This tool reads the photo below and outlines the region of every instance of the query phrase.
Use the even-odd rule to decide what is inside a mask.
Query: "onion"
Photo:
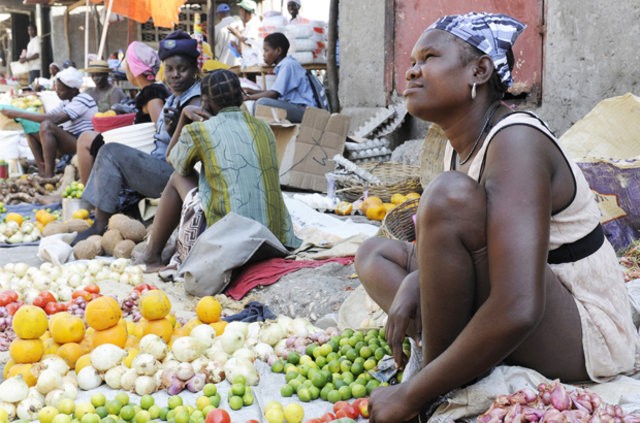
[[[58,388],[62,387],[62,376],[56,370],[52,369],[45,369],[39,374],[36,385],[36,389],[42,394],[45,395],[51,391]]]
[[[11,421],[16,418],[16,408],[13,404],[5,402],[0,402],[0,408],[4,409],[7,413],[7,418],[10,422]]]
[[[226,377],[232,384],[238,376],[244,376],[247,385],[257,385],[259,379],[259,375],[252,362],[245,358],[236,357],[232,357],[225,363],[224,368]]]
[[[110,388],[115,389],[119,389],[122,387],[121,382],[122,375],[128,370],[126,366],[120,365],[110,369],[106,372],[104,376],[105,382]]]
[[[167,344],[157,335],[152,334],[148,334],[140,339],[139,345],[139,349],[140,353],[146,353],[151,354],[154,358],[158,360],[162,360],[166,357],[168,350]]]
[[[19,403],[16,408],[16,414],[19,419],[30,421],[34,421],[38,420],[38,413],[40,409],[44,407],[44,401],[36,398],[26,398]]]
[[[151,376],[141,376],[136,379],[134,389],[136,394],[140,396],[150,394],[156,391],[158,387],[158,385],[155,378]]]
[[[0,384],[0,402],[15,403],[21,401],[27,397],[29,388],[27,384],[23,379],[22,375],[17,375],[6,380]]]
[[[97,346],[91,353],[91,363],[94,368],[100,371],[105,371],[118,365],[128,354],[124,349],[112,344],[107,343]]]
[[[85,390],[90,390],[96,388],[102,384],[102,379],[96,368],[90,366],[86,366],[79,372],[77,376],[78,384],[79,388]]]
[[[176,377],[182,381],[187,381],[193,377],[195,372],[191,364],[187,362],[183,362],[178,365],[178,366],[175,372],[175,377]]]
[[[142,353],[137,355],[133,360],[131,367],[137,371],[139,375],[151,376],[158,370],[159,366],[159,362],[150,354],[146,353]]]
[[[134,389],[136,379],[138,378],[138,375],[135,369],[128,369],[122,374],[121,381],[121,386],[123,390],[130,391]]]
[[[201,324],[192,329],[190,335],[200,340],[205,344],[205,348],[209,348],[211,346],[216,335],[215,329],[207,324]]]
[[[241,331],[229,331],[225,330],[219,338],[220,340],[220,344],[224,352],[228,354],[231,354],[244,345],[245,338]]]
[[[173,342],[172,351],[177,360],[183,362],[189,362],[202,355],[206,348],[205,344],[197,338],[190,336],[185,336],[178,338]]]

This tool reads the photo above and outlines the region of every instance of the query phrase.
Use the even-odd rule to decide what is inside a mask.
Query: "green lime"
[[[328,370],[332,373],[336,373],[340,372],[340,362],[337,360],[333,360],[328,363]]]
[[[349,371],[350,371],[351,367],[353,363],[349,360],[343,360],[340,364],[340,369],[342,373]]]
[[[135,411],[133,406],[131,405],[126,405],[121,408],[119,415],[123,420],[130,421],[135,417]]]
[[[160,417],[162,408],[159,405],[155,404],[148,409],[151,419],[157,419]]]
[[[298,398],[303,402],[310,402],[312,398],[311,399],[311,394],[309,389],[307,388],[302,388],[297,391]]]
[[[360,350],[360,357],[366,359],[372,356],[373,354],[373,352],[369,346],[365,345]]]
[[[135,415],[134,419],[136,423],[146,423],[150,421],[151,419],[150,413],[146,410],[142,410],[135,414]]]
[[[292,380],[297,379],[300,374],[300,373],[296,371],[290,370],[285,375],[285,380],[287,383],[291,381]]]
[[[189,413],[187,409],[183,408],[182,410],[176,411],[173,417],[175,419],[175,423],[189,423]]]
[[[232,395],[242,397],[244,394],[246,389],[244,384],[243,384],[236,383],[232,384],[231,389],[230,391]]]
[[[386,353],[385,349],[383,347],[379,347],[375,350],[374,355],[375,359],[378,361],[382,359]]]
[[[343,336],[347,337],[347,338],[352,336],[355,332],[352,328],[347,328],[343,330],[342,335]]]
[[[373,358],[369,358],[364,362],[363,366],[366,371],[368,371],[374,369],[377,365],[377,361]]]
[[[122,405],[119,401],[118,401],[114,399],[112,400],[108,400],[105,405],[106,410],[109,415],[119,415]]]
[[[215,384],[211,383],[208,383],[204,385],[203,390],[203,395],[210,397],[216,394],[217,392],[217,387]]]
[[[351,393],[354,398],[361,398],[367,396],[367,389],[365,385],[355,383],[351,388]]]
[[[313,356],[313,352],[318,346],[317,344],[313,343],[306,346],[305,353],[310,356]]]
[[[316,358],[315,362],[318,367],[321,368],[325,367],[326,363],[327,365],[327,360],[325,356],[320,356]]]
[[[321,389],[327,382],[327,378],[325,374],[321,371],[319,371],[314,373],[311,379],[313,385],[316,387]]]
[[[295,390],[294,387],[289,384],[286,384],[281,387],[280,393],[282,397],[291,397],[293,394]]]
[[[177,407],[182,405],[183,403],[182,397],[181,397],[177,395],[173,395],[168,398],[168,405],[169,409],[174,409]]]
[[[211,402],[211,405],[216,408],[218,407],[221,401],[221,397],[219,393],[215,393],[215,394],[209,397]]]
[[[148,410],[155,402],[153,396],[146,394],[141,397],[140,402],[140,407],[145,410]]]
[[[375,379],[371,379],[366,385],[367,390],[367,394],[370,395],[373,391],[375,389],[379,386],[380,386],[380,382],[379,381]]]
[[[114,399],[120,402],[123,406],[129,404],[130,398],[129,400],[129,395],[125,392],[119,392],[115,395]]]
[[[238,410],[242,408],[243,406],[243,400],[241,396],[233,395],[228,397],[228,401],[229,405],[232,410]]]
[[[106,398],[104,394],[100,393],[96,393],[91,396],[90,401],[93,406],[97,408],[97,407],[104,406],[106,402]]]
[[[302,382],[300,379],[296,378],[288,382],[287,384],[293,388],[295,391],[301,384],[302,386]]]
[[[287,355],[287,362],[296,365],[300,362],[300,356],[297,352],[293,351],[289,351]]]
[[[209,397],[204,395],[201,396],[197,398],[195,403],[198,410],[202,410],[207,406],[211,405],[211,401]]]
[[[319,398],[320,396],[320,390],[319,388],[315,386],[312,386],[308,388],[311,398],[311,400],[315,400]]]
[[[342,377],[343,381],[347,384],[351,384],[355,379],[355,376],[349,371],[342,373]]]
[[[253,404],[254,400],[254,396],[250,389],[247,389],[245,393],[242,398],[244,407],[245,406],[250,406]]]
[[[364,365],[358,362],[354,362],[351,367],[351,373],[356,376],[360,374],[364,371]]]
[[[327,395],[327,400],[330,402],[335,404],[337,402],[341,400],[341,396],[338,390],[331,390]]]
[[[168,418],[167,417],[169,410],[169,408],[167,407],[162,407],[161,409],[158,417],[160,420],[167,421]]]
[[[271,371],[274,373],[283,373],[284,369],[284,361],[280,359],[278,359],[274,361],[271,367]]]
[[[352,398],[352,394],[351,389],[349,386],[343,386],[339,388],[338,391],[342,400],[347,401]]]

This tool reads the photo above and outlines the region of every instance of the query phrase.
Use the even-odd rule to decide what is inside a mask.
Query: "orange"
[[[380,205],[372,205],[367,209],[366,213],[366,217],[371,220],[382,221],[386,214],[386,212],[385,208],[383,204],[378,204]]]
[[[15,362],[11,359],[9,359],[5,364],[3,371],[3,375],[4,379],[7,379],[11,367],[15,365]]]
[[[57,354],[57,352],[60,346],[53,338],[49,337],[49,338],[43,340],[44,351],[44,355],[51,354]]]
[[[422,196],[418,193],[414,192],[409,192],[411,193],[406,194],[406,198],[409,199],[418,199]]]
[[[157,289],[145,292],[140,298],[139,305],[140,311],[143,317],[148,320],[154,320],[161,319],[167,316],[171,309],[171,304],[166,294],[162,291]]]
[[[353,210],[353,207],[352,203],[345,201],[340,201],[337,205],[335,209],[335,213],[343,216],[351,214]]]
[[[80,342],[83,338],[85,333],[85,325],[82,319],[67,312],[61,312],[56,314],[51,318],[50,325],[50,331],[53,339],[59,344],[63,344],[71,342],[74,343]]]
[[[91,365],[91,355],[90,353],[86,353],[78,358],[77,359],[75,363],[75,370],[76,374],[80,372],[83,368]]]
[[[122,316],[122,312],[117,300],[109,296],[101,296],[89,302],[86,307],[85,312],[85,319],[88,325],[98,331],[100,331],[114,327],[118,323]]]
[[[17,338],[11,342],[9,350],[11,358],[18,364],[39,362],[44,353],[44,349],[43,342],[39,339],[31,339],[29,340]]]
[[[69,366],[73,369],[75,366],[78,359],[86,353],[85,349],[82,345],[75,342],[69,342],[62,345],[58,348],[57,355],[66,361]]]
[[[13,317],[12,326],[14,331],[19,338],[26,339],[35,339],[41,337],[46,332],[48,323],[47,315],[42,308],[32,305],[24,305],[18,309]]]
[[[110,328],[103,330],[96,330],[93,335],[92,346],[94,348],[98,346],[106,343],[110,343],[116,345],[121,348],[125,347],[128,337],[126,323],[124,319],[120,319],[118,323],[114,326]]]
[[[154,334],[160,336],[165,342],[169,342],[174,331],[173,326],[170,320],[166,318],[151,320],[141,319],[138,324],[141,328],[142,336],[149,334]]]
[[[373,205],[380,205],[383,203],[381,199],[379,197],[375,196],[368,196],[362,203],[360,207],[361,211],[366,215],[368,208]]]
[[[407,198],[405,195],[398,193],[394,193],[391,197],[390,202],[395,205],[397,205],[401,204],[408,199]]]
[[[205,323],[213,323],[219,321],[221,316],[222,310],[221,303],[212,296],[205,296],[200,299],[197,304],[196,309],[196,314],[199,320]]]
[[[216,336],[219,336],[223,334],[226,326],[229,323],[221,319],[221,321],[209,324],[216,332]]]
[[[24,220],[23,216],[18,213],[12,212],[5,214],[5,222],[9,222],[13,221],[17,223],[20,227],[21,226]]]
[[[53,221],[56,220],[56,217],[45,209],[39,209],[35,214],[36,221],[44,226]]]
[[[382,205],[385,210],[385,215],[389,213],[390,211],[396,207],[397,207],[397,205],[392,203],[383,203],[383,205]]]
[[[7,379],[21,374],[23,378],[29,387],[35,386],[37,379],[33,371],[33,364],[29,363],[23,364],[16,364],[12,365],[7,373]]]

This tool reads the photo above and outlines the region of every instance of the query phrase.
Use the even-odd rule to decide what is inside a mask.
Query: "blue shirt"
[[[276,78],[271,90],[278,92],[280,95],[279,100],[294,104],[297,104],[316,107],[316,104],[312,89],[304,68],[296,59],[291,56],[287,56],[277,64],[274,70]]]
[[[166,160],[165,154],[172,135],[167,130],[165,120],[165,111],[172,108],[178,111],[174,117],[174,125],[177,124],[179,117],[179,113],[185,105],[189,103],[190,100],[201,95],[201,89],[200,82],[196,81],[187,91],[176,97],[174,93],[168,97],[162,110],[156,122],[156,132],[154,136],[154,140],[155,148],[150,152],[151,156],[162,160]]]

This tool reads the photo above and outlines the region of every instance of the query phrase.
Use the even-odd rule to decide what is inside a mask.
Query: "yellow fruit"
[[[93,335],[92,344],[93,348],[106,343],[110,343],[119,346],[120,348],[124,348],[126,344],[128,337],[126,323],[124,319],[120,319],[120,321],[114,326],[110,328],[103,330],[96,330]]]
[[[407,198],[405,195],[398,193],[394,193],[396,194],[393,194],[390,200],[391,203],[397,205],[401,204],[408,199]]]
[[[190,334],[191,330],[197,326],[204,323],[197,317],[193,318],[186,323],[184,323],[186,324],[180,328],[185,331],[186,331],[187,335]]]
[[[345,216],[351,214],[353,210],[353,207],[352,203],[345,201],[340,201],[337,205],[334,211],[336,214]]]
[[[69,342],[62,345],[58,348],[57,355],[66,361],[67,363],[72,369],[75,368],[77,360],[82,356],[88,352],[85,349],[82,345],[75,342]]]
[[[89,216],[89,211],[86,209],[77,209],[79,210],[75,210],[72,214],[72,218],[85,219],[87,219]]]
[[[200,299],[197,304],[196,309],[196,314],[200,320],[204,323],[213,323],[219,321],[221,316],[222,310],[221,303],[212,296],[205,296]]]
[[[161,319],[151,320],[141,319],[138,324],[141,328],[142,336],[149,334],[154,334],[160,336],[167,344],[170,340],[174,331],[170,320],[166,318]]]
[[[382,221],[386,214],[386,212],[385,208],[383,204],[378,204],[380,205],[372,205],[368,207],[366,213],[366,217],[371,220]]]
[[[22,225],[24,219],[23,216],[18,213],[12,212],[6,214],[5,218],[5,222],[12,222],[10,221],[16,222],[19,226]]]
[[[5,364],[4,368],[3,369],[3,378],[6,379],[7,379],[10,368],[15,365],[15,362],[11,359],[9,359]]]
[[[397,205],[392,203],[383,203],[383,205],[382,205],[385,210],[385,215],[389,213],[390,211],[396,207],[397,207]]]
[[[304,409],[300,404],[296,403],[288,403],[284,408],[284,417],[287,423],[302,423],[304,416]]]
[[[60,346],[53,338],[49,337],[49,338],[43,340],[44,350],[44,355],[53,354],[57,354],[57,352]]]
[[[122,312],[117,300],[109,296],[102,296],[90,301],[87,305],[85,311],[85,319],[88,325],[98,331],[106,330],[113,327],[118,323],[122,316]]]
[[[80,342],[83,338],[85,333],[85,326],[83,320],[79,317],[67,312],[56,313],[51,319],[50,330],[53,339],[60,344]]]
[[[80,372],[84,367],[92,365],[91,364],[91,355],[90,353],[86,353],[78,358],[75,363],[75,367],[74,367],[76,374]]]
[[[167,317],[172,324],[175,329],[178,324],[177,319],[175,315],[176,314],[170,313]]]
[[[139,351],[138,349],[134,348],[128,348],[127,351],[128,351],[128,355],[124,358],[122,362],[126,367],[131,368],[131,365],[133,360],[137,355]]]
[[[360,207],[361,211],[366,215],[367,211],[371,205],[380,205],[383,203],[381,199],[379,197],[375,196],[368,196],[362,203]]]
[[[44,349],[43,342],[39,339],[24,339],[16,338],[11,342],[9,350],[10,356],[16,364],[30,363],[34,363],[40,360],[44,353]]]
[[[16,364],[12,365],[7,373],[6,379],[19,375],[21,375],[29,387],[35,386],[37,379],[33,371],[33,363],[26,363],[24,364]]]
[[[171,310],[171,304],[166,294],[160,290],[151,290],[144,293],[140,298],[139,305],[140,311],[143,317],[148,320],[154,320],[161,319],[167,316]]]
[[[216,336],[219,336],[223,334],[226,326],[229,323],[221,319],[221,321],[209,324],[216,332]]]
[[[13,317],[12,326],[14,331],[19,338],[26,339],[35,339],[40,337],[46,332],[48,323],[47,316],[43,309],[39,307],[31,305],[24,305],[18,309]]]
[[[406,198],[410,200],[413,199],[418,199],[422,196],[418,193],[414,192],[409,192],[411,193],[406,194]]]
[[[57,218],[51,213],[44,209],[39,209],[35,214],[36,221],[40,223],[44,226],[53,221]]]

